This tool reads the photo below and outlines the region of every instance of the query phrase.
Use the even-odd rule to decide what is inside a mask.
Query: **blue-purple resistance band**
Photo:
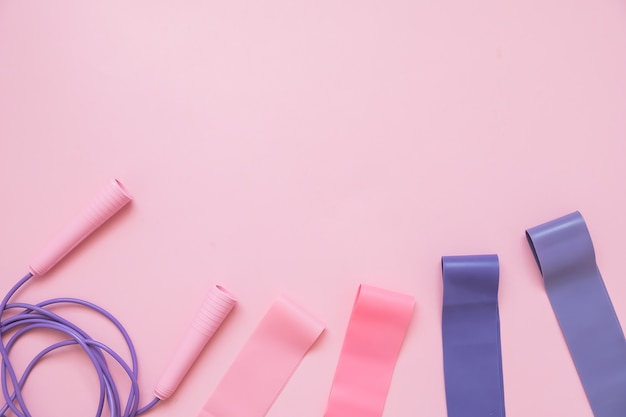
[[[442,329],[445,385],[448,417],[504,417],[505,413],[498,301],[499,271],[499,263],[497,255],[477,255],[473,256],[442,256],[443,294]]]
[[[626,340],[596,263],[593,244],[582,215],[575,212],[527,230],[527,238],[543,276],[547,293],[572,357],[595,417],[626,417]]]

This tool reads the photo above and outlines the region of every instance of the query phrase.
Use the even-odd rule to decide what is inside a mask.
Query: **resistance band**
[[[626,417],[626,340],[596,263],[594,247],[582,214],[575,212],[527,230],[526,235],[544,280],[545,288],[595,417]]]
[[[198,417],[264,417],[306,353],[322,332],[325,326],[314,317],[293,302],[281,297],[274,302],[236,358],[201,411]]]
[[[442,334],[447,411],[449,417],[472,417],[481,416],[504,417],[505,413],[498,301],[499,273],[499,264],[497,255],[475,255],[471,256],[442,256],[443,295]]]
[[[354,304],[329,397],[325,417],[380,417],[383,412],[392,376],[401,347],[412,316],[414,305],[413,297],[403,294],[361,284]]]

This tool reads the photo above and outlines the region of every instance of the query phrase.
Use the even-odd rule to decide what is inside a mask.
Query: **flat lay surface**
[[[327,325],[270,410],[268,417],[322,417],[358,286],[363,283],[415,296],[415,312],[396,365],[383,416],[446,416],[441,333],[441,255],[498,253],[500,264],[499,302],[506,415],[510,416],[592,416],[524,234],[525,229],[580,209],[595,245],[597,262],[619,318],[626,324],[626,265],[623,261],[626,214],[626,4],[622,1],[369,1],[245,1],[211,2],[125,1],[93,2],[0,1],[0,294],[4,294],[26,271],[37,250],[111,178],[120,178],[135,200],[46,275],[30,283],[16,298],[29,302],[64,296],[83,298],[105,307],[125,325],[138,349],[142,405],[151,400],[155,383],[210,287],[218,283],[237,295],[239,302],[174,395],[146,416],[196,416],[264,314],[279,294],[288,296]],[[32,415],[93,415],[98,398],[98,380],[86,356],[70,348],[41,362],[24,389]],[[124,344],[110,325],[73,307],[62,312],[121,352]],[[57,335],[46,332],[25,337],[11,355],[18,368]]]

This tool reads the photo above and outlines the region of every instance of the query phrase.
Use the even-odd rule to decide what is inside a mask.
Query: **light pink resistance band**
[[[354,305],[341,352],[326,410],[324,417],[378,417],[382,415],[391,379],[402,344],[411,319],[415,301],[411,296],[361,284]]]
[[[281,296],[271,307],[252,334],[200,413],[198,417],[263,417],[267,412],[306,353],[324,329],[324,325],[319,321],[294,303]]]

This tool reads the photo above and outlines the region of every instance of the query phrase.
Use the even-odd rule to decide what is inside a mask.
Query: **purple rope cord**
[[[0,353],[2,360],[0,364],[0,383],[6,404],[0,408],[0,416],[5,417],[6,412],[10,410],[18,417],[32,417],[22,396],[22,389],[29,375],[38,362],[49,353],[65,347],[79,345],[90,359],[97,373],[100,385],[100,394],[96,417],[104,417],[106,403],[110,417],[132,417],[141,415],[152,408],[160,401],[156,398],[143,407],[139,408],[140,396],[138,378],[137,354],[129,335],[120,322],[104,309],[87,301],[71,298],[55,298],[34,305],[16,302],[9,304],[11,298],[33,275],[29,272],[8,292],[0,304],[1,315],[10,310],[16,310],[15,314],[0,321]],[[130,365],[114,351],[102,343],[93,339],[83,330],[64,318],[49,310],[49,307],[61,304],[72,304],[91,309],[109,320],[118,330],[126,342],[131,358]],[[9,359],[9,352],[17,341],[26,333],[43,329],[50,329],[67,335],[68,339],[46,347],[31,360],[21,376],[17,375]],[[124,408],[122,404],[122,399],[106,361],[107,357],[111,358],[122,367],[130,381],[131,385]],[[5,335],[12,330],[14,333],[5,344]],[[9,390],[13,386],[13,393]]]

